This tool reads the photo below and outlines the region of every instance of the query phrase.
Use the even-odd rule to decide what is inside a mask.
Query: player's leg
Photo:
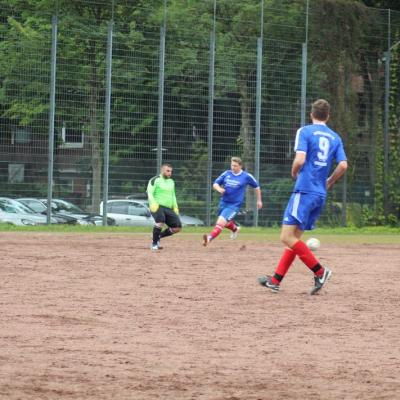
[[[152,238],[152,242],[151,249],[153,250],[157,250],[161,249],[160,244],[160,238],[164,224],[162,223],[155,223],[153,227]]]
[[[162,231],[160,235],[160,239],[163,238],[170,236],[177,233],[181,231],[182,227],[180,219],[178,215],[172,210],[168,208],[165,208],[164,212],[165,218],[165,225],[167,225],[167,228],[163,231]]]
[[[225,218],[221,215],[218,216],[218,217],[215,225],[211,232],[208,235],[206,234],[203,235],[203,246],[206,246],[220,234],[225,226],[227,222]]]
[[[231,230],[230,238],[233,240],[236,239],[239,232],[241,228],[240,225],[239,225],[232,219],[226,223],[225,228]]]
[[[259,283],[269,288],[275,292],[279,291],[279,286],[284,278],[289,269],[293,262],[296,256],[295,252],[291,248],[286,246],[282,255],[274,272],[273,276],[263,276],[259,278]],[[288,237],[290,236],[296,239],[297,235],[301,235],[296,225],[282,225],[281,232],[281,237],[284,235]]]
[[[323,285],[330,276],[332,272],[327,268],[323,267],[313,253],[301,239],[301,236],[304,230],[312,230],[317,220],[326,200],[322,197],[317,195],[296,193],[295,195],[296,199],[292,205],[291,215],[298,223],[295,230],[289,229],[283,229],[281,235],[282,242],[288,246],[315,275],[315,287],[312,289],[311,294],[315,294],[321,289]],[[289,218],[288,220],[293,222],[293,219]]]
[[[238,210],[233,208],[227,207],[221,207],[219,211],[219,215],[215,226],[213,229],[208,235],[206,234],[203,235],[203,244],[205,247],[209,243],[216,238],[217,238],[229,221],[233,220],[237,214]]]
[[[288,271],[296,256],[296,255],[290,247],[290,246],[284,243],[286,246],[282,255],[274,272],[273,276],[262,276],[258,278],[259,283],[264,286],[270,289],[274,292],[279,292],[280,284],[283,279]],[[292,195],[289,201],[283,216],[281,231],[281,241],[283,236],[293,237],[296,241],[299,234],[297,228],[297,221],[292,219],[290,211],[292,207],[294,200],[294,195]]]
[[[152,215],[155,222],[155,223],[153,227],[152,238],[152,242],[151,249],[153,250],[157,250],[161,249],[160,245],[159,245],[161,233],[163,228],[165,224],[165,216],[163,207],[160,206],[156,213],[152,213]]]

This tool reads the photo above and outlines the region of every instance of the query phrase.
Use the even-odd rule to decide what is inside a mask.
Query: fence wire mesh
[[[195,2],[175,0],[147,2],[145,6],[121,0],[110,1],[87,0],[68,2],[58,1],[51,5],[0,2],[0,157],[1,196],[48,198],[49,168],[53,172],[50,192],[53,197],[69,200],[87,210],[99,212],[104,190],[104,171],[108,171],[107,190],[109,198],[144,198],[147,181],[157,173],[161,161],[173,164],[179,204],[182,212],[209,222],[209,215],[214,216],[219,196],[206,197],[214,178],[229,167],[230,156],[241,156],[250,172],[257,172],[263,192],[264,208],[257,214],[250,191],[239,221],[248,225],[270,226],[279,224],[293,184],[290,175],[295,134],[303,119],[308,120],[309,105],[317,98],[327,98],[334,107],[330,125],[342,135],[349,158],[350,171],[329,195],[327,208],[321,220],[327,224],[376,224],[384,222],[398,223],[400,218],[399,137],[399,96],[400,12],[367,8],[356,2],[350,4],[348,14],[340,13],[338,4],[322,0],[286,2],[247,0],[245,5],[222,1]],[[107,84],[107,50],[111,50],[111,119],[109,148],[104,140]],[[49,155],[51,69],[52,62],[56,66],[54,136],[54,160]],[[109,149],[108,168],[104,168],[104,149]],[[58,54],[52,58],[51,47],[55,38]],[[257,89],[261,92],[260,110],[256,105]],[[210,165],[212,181],[206,177]],[[56,38],[51,35],[55,25],[57,29]],[[257,126],[257,112],[260,116],[259,133]],[[112,27],[112,43],[107,34]]]

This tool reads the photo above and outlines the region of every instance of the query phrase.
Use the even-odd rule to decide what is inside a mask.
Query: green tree
[[[91,170],[92,178],[92,201],[93,211],[98,211],[101,195],[102,155],[102,141],[104,114],[106,49],[108,24],[111,19],[113,11],[110,3],[89,3],[78,0],[67,1],[35,0],[12,0],[5,2],[1,0],[0,11],[5,15],[10,15],[0,26],[0,32],[4,40],[0,43],[0,76],[2,80],[0,95],[0,103],[3,110],[3,116],[15,121],[17,125],[42,127],[40,133],[47,134],[47,129],[42,129],[47,125],[49,106],[50,52],[51,46],[51,16],[57,12],[59,16],[58,31],[58,53],[56,99],[56,126],[60,129],[64,123],[77,129],[84,129],[90,148],[90,156],[87,168]],[[131,92],[135,90],[135,85],[142,86],[146,70],[145,64],[147,59],[142,53],[141,67],[130,71],[128,65],[130,60],[120,54],[147,43],[141,31],[150,29],[146,19],[152,17],[152,5],[139,0],[130,3],[117,5],[114,11],[114,18],[118,20],[118,29],[115,35],[118,46],[114,68],[118,81],[114,86],[113,119],[113,128],[118,132],[128,132],[133,136],[152,123],[154,119],[143,106],[145,116],[139,123],[134,117],[126,118],[126,115],[134,116],[133,108],[140,106],[140,101],[131,106],[126,98],[127,86]],[[154,78],[148,85],[155,88]],[[154,1],[154,6],[160,2]]]

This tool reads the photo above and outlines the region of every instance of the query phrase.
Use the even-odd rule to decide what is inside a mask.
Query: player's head
[[[312,104],[311,109],[311,118],[315,120],[322,121],[324,122],[328,120],[330,115],[330,105],[326,100],[322,99],[318,99]]]
[[[231,160],[231,171],[234,173],[238,173],[242,170],[243,164],[241,158],[237,157],[232,157]]]
[[[172,172],[172,165],[168,163],[165,163],[161,165],[161,169],[160,171],[161,175],[165,178],[171,178]]]

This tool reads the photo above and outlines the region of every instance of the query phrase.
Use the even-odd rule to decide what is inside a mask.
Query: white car
[[[2,206],[0,203],[0,223],[9,224],[19,226],[35,226],[36,222],[29,218],[25,218],[22,216],[16,213],[8,211],[4,211]]]
[[[0,222],[19,226],[30,225],[43,225],[47,223],[47,219],[46,216],[34,213],[34,212],[23,205],[12,199],[8,198],[0,198]],[[53,219],[51,222],[54,223]]]
[[[108,200],[107,207],[107,216],[108,216],[116,220],[116,225],[123,226],[154,226],[154,220],[150,212],[148,202],[147,200],[137,199],[114,199]],[[204,226],[204,222],[197,218],[184,215],[179,215],[183,226]],[[100,214],[103,214],[103,202],[100,205]]]
[[[126,199],[117,199],[115,200],[108,200],[107,205],[107,216],[113,218],[117,226],[154,226],[154,221],[148,208],[144,204],[134,200]],[[100,214],[103,215],[103,202],[101,202],[100,207]]]

